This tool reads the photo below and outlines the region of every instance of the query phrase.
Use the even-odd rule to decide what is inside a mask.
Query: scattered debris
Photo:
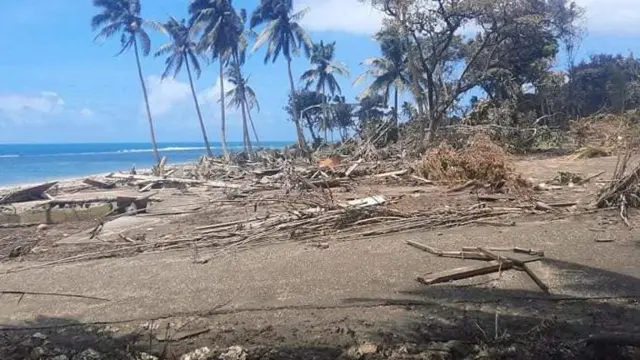
[[[626,173],[632,153],[630,151],[619,156],[614,174],[611,183],[602,189],[596,201],[596,207],[600,208],[604,208],[616,206],[619,207],[619,213],[621,218],[628,227],[631,227],[628,217],[628,207],[636,208],[640,208],[640,165],[636,166],[630,173]]]
[[[532,280],[545,292],[549,293],[549,288],[531,269],[527,264],[531,262],[539,261],[544,254],[542,251],[537,251],[528,249],[514,248],[500,248],[464,247],[461,252],[453,251],[442,251],[429,246],[412,241],[407,241],[408,245],[441,257],[453,257],[463,259],[470,259],[488,261],[488,264],[479,264],[457,268],[417,278],[419,282],[428,285],[453,281],[506,270],[513,268],[520,269],[527,273]],[[516,253],[524,253],[537,256],[526,258],[519,258],[512,256],[494,253],[496,252],[507,252],[509,251]]]
[[[86,184],[100,189],[112,189],[116,187],[116,183],[112,182],[106,182],[91,178],[85,178],[82,182]]]
[[[5,196],[0,196],[0,205],[7,204],[24,202],[38,200],[46,200],[45,192],[50,189],[58,183],[57,181],[42,184],[19,189],[4,195]]]

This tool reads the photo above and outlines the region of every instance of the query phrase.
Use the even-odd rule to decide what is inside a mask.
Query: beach
[[[459,181],[430,181],[413,170],[414,163],[396,156],[367,160],[345,156],[325,168],[304,159],[287,159],[277,152],[260,152],[256,160],[233,164],[216,159],[181,165],[170,164],[157,174],[138,169],[135,175],[127,171],[60,182],[28,193],[9,192],[13,197],[3,208],[0,236],[0,274],[7,292],[0,303],[0,322],[9,333],[7,344],[22,336],[32,340],[18,342],[30,351],[46,337],[71,358],[95,342],[92,329],[98,329],[108,346],[95,348],[116,359],[115,349],[138,349],[160,355],[168,342],[177,355],[206,349],[217,357],[230,352],[245,352],[258,359],[263,353],[278,354],[268,358],[304,358],[324,343],[318,359],[336,359],[341,353],[385,352],[385,358],[402,358],[419,337],[430,340],[415,351],[423,359],[439,353],[482,355],[468,323],[491,329],[498,319],[500,328],[516,333],[538,329],[543,321],[558,324],[559,331],[539,330],[541,341],[515,340],[527,358],[558,345],[554,341],[584,338],[605,326],[612,330],[638,331],[640,311],[636,302],[622,303],[616,299],[636,296],[639,276],[637,230],[625,228],[617,210],[593,212],[586,205],[599,191],[599,177],[608,178],[614,170],[615,157],[578,160],[521,158],[513,165],[522,176],[539,185],[562,171],[587,174],[605,170],[590,181],[535,192],[536,205],[515,193],[484,191]],[[56,343],[58,331],[74,332],[74,343]],[[112,343],[133,334],[143,335],[125,346]],[[492,344],[490,348],[509,352],[513,345]],[[511,268],[519,260],[533,275]],[[433,327],[420,327],[426,318]],[[0,338],[0,358],[5,356]]]

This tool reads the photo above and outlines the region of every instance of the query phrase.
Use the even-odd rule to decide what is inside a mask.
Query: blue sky
[[[94,44],[89,22],[96,10],[89,0],[23,0],[0,2],[0,48],[4,50],[0,60],[0,143],[129,142],[148,141],[148,129],[142,106],[142,97],[132,52],[115,57],[119,43],[116,39]],[[340,80],[344,95],[352,100],[362,88],[353,88],[352,81],[364,70],[360,64],[363,59],[378,55],[378,49],[370,36],[380,27],[381,15],[355,0],[294,0],[297,8],[309,7],[310,11],[303,23],[315,41],[337,41],[337,58],[348,66],[352,77]],[[149,89],[158,142],[199,141],[200,135],[185,75],[160,81],[164,60],[148,57],[141,62]],[[579,50],[579,57],[598,52],[623,53],[636,52],[640,45],[640,3],[636,0],[577,0],[586,10],[585,23],[587,34]],[[295,132],[282,109],[286,102],[288,87],[285,62],[263,65],[263,52],[259,51],[251,56],[245,68],[261,104],[261,112],[253,115],[259,134],[266,140],[290,140],[295,138]],[[216,65],[203,68],[203,75],[197,82],[197,90],[201,99],[207,128],[212,141],[219,141],[220,113],[217,98],[213,97],[219,85]],[[188,0],[142,0],[143,17],[163,22],[168,16],[185,17]],[[240,114],[232,110],[228,117],[228,139],[241,140]],[[309,65],[305,58],[294,60],[294,75],[299,76]],[[236,6],[252,10],[259,0],[234,0]],[[159,34],[152,34],[153,47],[156,48],[168,40]]]

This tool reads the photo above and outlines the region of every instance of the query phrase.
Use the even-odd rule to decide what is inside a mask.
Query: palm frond
[[[177,60],[178,54],[174,53],[165,60],[165,69],[161,77],[163,79],[167,78],[174,70],[176,67]],[[174,77],[175,79],[175,74]]]
[[[154,57],[157,57],[165,55],[170,53],[175,52],[175,44],[172,42],[168,43],[164,43],[154,54]]]
[[[100,27],[110,22],[111,18],[111,14],[107,12],[103,12],[92,17],[91,22],[91,26],[94,31],[98,29]]]
[[[115,22],[109,24],[102,28],[94,38],[94,41],[97,41],[99,39],[106,39],[110,37],[111,37],[124,28],[124,24],[121,22]]]
[[[200,63],[198,58],[194,52],[192,51],[187,51],[186,54],[188,55],[188,59],[186,60],[190,60],[192,67],[196,74],[196,78],[200,78],[202,71]]]
[[[140,44],[143,56],[148,56],[151,50],[151,41],[149,35],[143,29],[139,29],[135,34],[140,41]]]

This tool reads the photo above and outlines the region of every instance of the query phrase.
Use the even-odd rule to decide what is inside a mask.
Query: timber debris
[[[548,293],[550,289],[529,266],[528,263],[539,261],[545,256],[542,250],[525,249],[516,247],[512,248],[465,247],[460,251],[442,251],[433,247],[413,241],[407,241],[408,245],[437,256],[485,261],[487,263],[482,263],[456,268],[418,277],[417,281],[426,285],[429,285],[454,281],[492,273],[505,271],[513,268],[524,271],[536,284],[543,292]],[[517,253],[526,254],[529,256],[516,256]],[[515,253],[510,255],[509,252]]]

